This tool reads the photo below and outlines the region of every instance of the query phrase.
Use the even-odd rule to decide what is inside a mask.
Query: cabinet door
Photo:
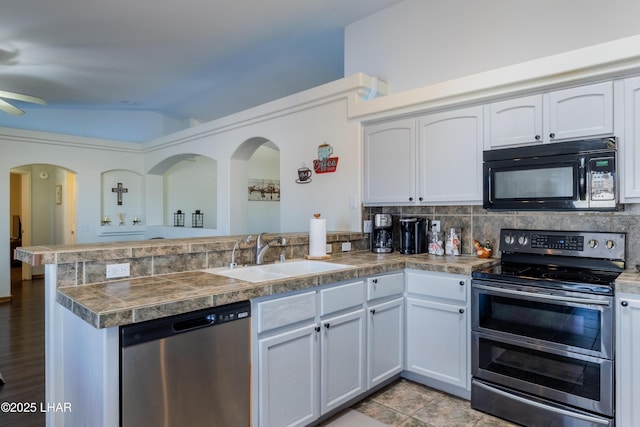
[[[490,137],[489,141],[485,141],[487,149],[491,149],[522,145],[533,144],[537,142],[542,143],[542,134],[543,130],[542,121],[542,94],[495,102],[488,105],[488,124],[490,128]]]
[[[267,338],[258,340],[259,407],[259,426],[264,427],[304,426],[319,416],[318,393],[319,361],[318,334],[315,323],[310,325]]]
[[[640,77],[635,77],[624,80],[624,120],[625,126],[623,143],[620,146],[618,159],[621,165],[622,201],[628,203],[636,203],[640,202],[640,163]]]
[[[637,366],[640,359],[640,299],[623,297],[617,297],[616,324],[616,341],[617,345],[616,354],[616,426],[635,426],[640,425],[640,406],[637,401],[640,394],[640,371]]]
[[[468,350],[467,313],[464,305],[453,305],[438,303],[420,299],[407,298],[407,370],[421,375],[466,389],[469,389],[469,371],[467,357]]]
[[[329,318],[321,322],[321,383],[321,414],[327,413],[344,403],[356,397],[365,391],[365,309],[360,309],[356,311]]]
[[[404,298],[399,298],[388,302],[370,306],[368,310],[368,376],[368,389],[401,372],[404,368]]]
[[[606,82],[551,92],[545,95],[544,101],[545,127],[545,142],[552,142],[559,140],[613,135],[613,81]]]
[[[364,130],[364,202],[372,204],[399,203],[413,203],[415,195],[415,119],[406,119],[390,122],[367,126]]]
[[[478,106],[443,113],[433,114],[420,118],[418,122],[419,141],[418,150],[419,163],[418,202],[441,204],[448,203],[482,203],[482,161],[483,139],[483,108]]]

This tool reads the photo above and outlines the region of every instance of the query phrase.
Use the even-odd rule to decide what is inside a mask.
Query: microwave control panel
[[[604,201],[615,200],[615,163],[613,157],[604,157],[600,158],[593,158],[589,160],[589,178],[590,198],[594,201]]]

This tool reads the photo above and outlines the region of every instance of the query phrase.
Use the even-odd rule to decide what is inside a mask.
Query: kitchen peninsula
[[[16,250],[17,258],[32,265],[45,265],[46,355],[46,398],[48,402],[69,402],[72,406],[72,412],[47,414],[47,425],[87,425],[97,423],[106,426],[119,426],[119,326],[219,305],[401,270],[407,268],[470,276],[471,271],[496,261],[467,256],[453,257],[437,257],[424,254],[409,256],[396,254],[378,255],[362,250],[333,255],[329,261],[350,266],[333,272],[255,283],[251,283],[206,273],[201,269],[225,266],[230,259],[230,252],[237,238],[231,237],[173,239],[50,247],[27,247]],[[289,259],[302,258],[308,244],[307,234],[286,234],[288,245],[273,249],[270,260],[278,259],[280,250]],[[132,277],[107,281],[105,277],[106,264],[130,262]],[[351,241],[354,248],[362,249],[365,241],[362,233],[328,233],[327,242],[338,245],[342,241]],[[249,259],[251,250],[240,254],[240,261]]]

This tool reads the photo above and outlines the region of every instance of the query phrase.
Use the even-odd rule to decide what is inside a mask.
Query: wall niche
[[[192,214],[199,210],[203,215],[202,230],[211,235],[211,230],[217,229],[217,178],[218,168],[217,161],[205,156],[194,154],[181,154],[167,158],[150,169],[147,178],[147,216],[148,226],[163,226],[166,237],[173,237],[177,235],[186,235],[198,234],[197,229],[193,229]],[[179,210],[184,213],[184,227],[174,227],[174,214]],[[170,230],[169,227],[178,228],[183,230]]]
[[[101,202],[101,212],[100,225],[104,227],[110,227],[117,226],[124,227],[144,224],[143,209],[142,203],[143,197],[143,186],[141,174],[128,170],[111,170],[101,173],[101,189],[102,193]]]

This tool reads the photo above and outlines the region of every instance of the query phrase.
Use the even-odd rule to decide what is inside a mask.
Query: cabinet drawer
[[[389,296],[402,294],[404,291],[404,273],[396,273],[388,275],[371,277],[367,279],[367,299],[368,301]]]
[[[314,319],[317,313],[316,302],[316,292],[314,291],[257,303],[257,315],[258,333],[284,326],[309,319]]]
[[[363,304],[364,302],[364,285],[363,281],[357,281],[359,282],[350,283],[326,289],[320,290],[320,316]]]
[[[469,285],[469,278],[465,276],[460,275],[407,272],[407,293],[463,302],[467,301],[467,289]]]

